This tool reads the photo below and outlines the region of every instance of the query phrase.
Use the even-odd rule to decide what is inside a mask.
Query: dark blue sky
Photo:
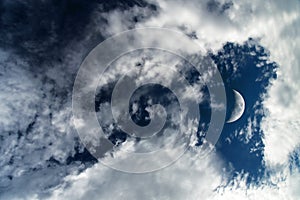
[[[276,64],[267,62],[266,58],[268,58],[269,52],[252,39],[249,39],[244,45],[240,45],[231,43],[227,43],[217,55],[212,55],[222,75],[226,87],[227,93],[228,107],[231,108],[232,96],[232,89],[239,91],[242,95],[246,103],[244,115],[240,119],[232,123],[225,123],[221,136],[216,147],[221,156],[227,163],[228,170],[232,170],[232,176],[238,175],[236,173],[244,172],[249,174],[249,180],[252,179],[257,180],[265,173],[263,159],[263,147],[262,137],[263,133],[260,127],[260,125],[263,115],[260,111],[257,115],[257,111],[262,109],[262,100],[261,95],[265,94],[271,79],[276,78]],[[251,128],[252,137],[247,144],[246,141],[246,136],[248,128]],[[248,120],[256,120],[256,125],[252,128],[248,126]],[[243,128],[245,133],[241,135],[238,134]],[[257,67],[257,63],[263,63],[263,66]],[[236,65],[238,66],[237,71],[233,72]],[[252,148],[258,149],[252,152],[251,151]],[[230,142],[226,139],[230,137]]]

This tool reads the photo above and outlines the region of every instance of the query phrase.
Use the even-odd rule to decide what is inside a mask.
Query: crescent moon
[[[234,90],[233,90],[235,102],[234,107],[229,118],[226,122],[227,123],[231,123],[236,121],[243,115],[245,108],[245,102],[243,97],[238,91]]]

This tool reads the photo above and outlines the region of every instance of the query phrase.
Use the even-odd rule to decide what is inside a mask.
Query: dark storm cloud
[[[225,12],[226,10],[230,9],[233,5],[233,3],[231,1],[224,3],[223,4],[216,0],[209,0],[206,5],[207,6],[207,10],[211,12],[215,12],[221,14]]]
[[[90,165],[95,163],[95,159],[86,151],[80,143],[76,133],[71,124],[71,98],[73,82],[78,68],[82,60],[88,51],[104,39],[104,35],[96,28],[107,25],[107,20],[102,14],[116,9],[124,11],[134,6],[141,7],[151,6],[142,1],[73,0],[50,0],[40,1],[2,0],[0,4],[0,105],[1,109],[0,136],[0,153],[4,155],[0,162],[0,198],[10,199],[18,197],[22,198],[29,191],[40,195],[60,183],[65,176],[76,171],[83,170]],[[140,16],[132,16],[132,21],[140,20]],[[97,22],[93,21],[93,17],[97,17]]]
[[[61,59],[59,55],[64,47],[71,41],[77,41],[85,37],[88,25],[92,16],[93,12],[108,12],[115,9],[120,9],[124,10],[134,6],[145,7],[149,5],[141,0],[134,1],[120,0],[122,1],[90,0],[57,0],[35,1],[17,0],[15,1],[5,0],[0,2],[0,46],[16,50],[17,52],[26,56],[32,56],[43,59],[50,58],[54,55]],[[106,22],[104,17],[102,20],[104,25]]]

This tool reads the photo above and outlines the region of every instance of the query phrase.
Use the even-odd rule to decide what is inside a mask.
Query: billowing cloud
[[[215,154],[212,154],[208,157],[202,158],[197,155],[198,149],[196,148],[190,150],[177,162],[173,165],[153,173],[139,174],[129,174],[113,170],[104,166],[100,163],[88,169],[84,172],[78,175],[72,175],[65,178],[66,183],[54,191],[52,195],[49,199],[119,199],[190,199],[199,199],[197,198],[209,199],[213,194],[215,189],[219,186],[222,181],[223,177],[221,165],[218,160]]]
[[[291,166],[291,155],[299,149],[300,141],[299,101],[300,95],[299,81],[300,73],[300,40],[299,36],[300,20],[300,5],[298,0],[286,2],[276,0],[264,1],[256,0],[247,2],[243,1],[227,1],[223,0],[191,1],[184,0],[166,1],[149,1],[157,6],[135,5],[124,11],[113,6],[105,13],[94,8],[105,9],[107,5],[88,6],[83,9],[88,15],[74,15],[70,10],[65,25],[81,19],[78,27],[85,30],[80,39],[72,37],[72,43],[60,43],[71,49],[60,47],[59,56],[52,52],[46,62],[34,62],[23,58],[32,57],[37,54],[40,60],[67,35],[69,36],[79,32],[75,26],[61,32],[57,22],[46,18],[43,23],[53,24],[54,28],[46,29],[46,35],[43,39],[46,43],[29,39],[32,35],[31,29],[21,23],[17,30],[2,29],[0,43],[6,48],[0,52],[1,79],[0,110],[1,151],[2,155],[0,177],[1,199],[84,199],[139,199],[144,198],[163,199],[297,199],[300,195],[298,190],[300,182],[298,166]],[[263,97],[264,115],[262,123],[264,149],[263,151],[267,174],[257,183],[247,183],[247,174],[242,174],[231,180],[223,168],[222,158],[214,153],[204,158],[199,158],[197,148],[193,147],[174,165],[154,173],[135,175],[118,172],[97,163],[88,169],[79,162],[68,162],[68,159],[76,154],[76,148],[83,148],[78,143],[78,138],[72,125],[71,102],[72,83],[81,60],[86,53],[83,49],[92,45],[87,41],[98,41],[96,34],[106,37],[129,28],[155,26],[180,30],[192,37],[204,50],[216,52],[221,49],[226,42],[242,43],[253,37],[270,52],[270,60],[278,63],[277,79],[272,81]],[[249,119],[247,128],[243,130],[247,141],[252,140],[251,127],[255,127],[255,122]],[[5,12],[3,20],[13,19],[12,23],[17,22],[16,18],[10,18],[10,12]],[[34,29],[38,33],[43,26],[36,25]],[[13,51],[6,49],[21,44]],[[32,8],[20,3],[30,12]],[[32,21],[34,14],[27,19]],[[17,4],[9,3],[12,8]],[[40,49],[35,47],[41,43]],[[168,38],[161,38],[162,42]],[[52,57],[58,60],[53,61]]]

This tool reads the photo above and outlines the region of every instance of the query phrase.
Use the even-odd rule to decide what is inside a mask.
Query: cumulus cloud
[[[0,197],[4,199],[24,198],[33,199],[46,198],[41,191],[49,191],[49,188],[54,187],[50,199],[137,199],[149,197],[156,199],[224,199],[297,199],[300,195],[298,191],[300,179],[298,169],[290,170],[290,156],[300,145],[299,87],[300,67],[299,52],[300,4],[297,0],[287,3],[279,0],[265,1],[254,0],[250,2],[232,1],[187,1],[183,0],[169,1],[151,1],[158,7],[134,6],[128,10],[115,10],[105,13],[93,12],[88,28],[93,34],[88,34],[82,43],[69,46],[79,51],[67,50],[59,52],[66,56],[66,62],[58,64],[54,62],[49,65],[43,64],[41,69],[33,69],[30,62],[25,61],[14,53],[0,52],[1,81],[0,106],[1,153],[6,156],[1,159],[0,190],[7,192]],[[80,50],[89,45],[87,40],[96,41],[93,35],[99,33],[106,37],[129,28],[155,26],[176,29],[184,32],[192,38],[207,52],[216,52],[227,42],[242,43],[250,37],[255,38],[270,51],[270,59],[278,64],[278,78],[272,82],[263,98],[265,113],[262,124],[264,149],[264,162],[272,176],[266,175],[262,182],[250,184],[246,183],[247,175],[241,174],[228,185],[228,178],[222,167],[221,158],[214,154],[204,158],[197,158],[197,148],[189,150],[180,160],[170,167],[154,173],[138,175],[122,173],[107,168],[100,163],[80,173],[78,171],[85,168],[79,163],[64,166],[68,157],[75,154],[76,138],[75,130],[71,125],[71,89],[77,69],[85,52]],[[247,142],[252,139],[251,129],[255,127],[255,121],[248,119],[249,128],[244,130]],[[22,49],[31,47],[37,41],[23,42]],[[161,41],[168,41],[165,36]],[[12,39],[19,36],[13,34]],[[53,42],[47,46],[53,47]],[[260,63],[257,67],[263,67]]]
[[[299,38],[297,34],[300,20],[299,17],[299,2],[295,1],[285,4],[279,1],[269,1],[261,2],[257,1],[247,2],[234,1],[230,2],[220,1],[203,1],[199,2],[189,1],[150,1],[158,6],[159,12],[145,21],[135,24],[135,27],[154,26],[172,28],[183,31],[195,39],[204,48],[208,51],[217,51],[227,42],[242,43],[249,38],[256,38],[264,47],[270,51],[270,60],[275,61],[279,66],[277,73],[278,79],[271,82],[267,92],[262,98],[264,99],[264,116],[262,126],[263,131],[264,155],[264,161],[269,171],[275,169],[276,176],[283,177],[282,173],[289,164],[289,158],[291,154],[299,145],[299,124],[297,108],[299,108],[297,99],[299,92],[298,82],[299,50]],[[273,191],[272,187],[262,185],[256,186],[250,186],[246,185],[245,188],[237,188],[226,192],[226,196],[242,196],[242,193],[248,197],[246,194],[249,189],[251,194],[257,193],[262,195],[263,191]],[[286,186],[286,181],[281,181],[277,186],[286,192],[277,196],[288,199],[293,197],[294,193],[288,193],[294,188],[294,184]],[[109,26],[115,28],[119,31],[124,30],[123,24],[120,20],[124,21],[127,17],[123,18],[114,17],[110,22]],[[246,141],[251,140],[252,132],[256,122],[249,119],[249,126],[244,130],[246,134]],[[297,184],[297,179],[293,179],[294,174],[290,174],[288,179]],[[275,167],[279,165],[284,165],[285,167]],[[261,67],[260,63],[257,67]],[[210,4],[214,2],[217,4]]]
[[[274,61],[279,64],[278,75],[278,79],[273,82],[270,87],[268,93],[265,97],[265,108],[268,110],[263,127],[265,135],[265,147],[266,159],[272,164],[287,162],[288,156],[299,143],[299,126],[297,109],[299,106],[296,100],[299,92],[298,84],[299,48],[299,38],[297,34],[299,31],[299,2],[293,1],[286,4],[279,1],[266,1],[262,3],[258,1],[247,2],[231,1],[233,2],[219,1],[149,1],[159,6],[159,14],[150,17],[145,21],[134,25],[137,27],[152,26],[172,28],[194,34],[200,44],[208,50],[218,51],[226,42],[242,43],[249,38],[257,38],[264,47],[270,51],[270,60]],[[112,27],[118,27],[118,20],[125,20],[126,18],[117,18],[108,25]],[[281,137],[285,138],[286,144],[281,149],[275,148],[282,139]],[[221,12],[219,12],[224,4],[226,9]],[[121,28],[117,30],[125,30]],[[274,149],[274,153],[270,152]]]
[[[100,163],[88,169],[84,172],[78,175],[72,175],[65,178],[65,183],[61,186],[54,190],[52,196],[48,199],[135,199],[199,199],[197,198],[209,199],[212,195],[214,191],[220,184],[223,178],[221,163],[216,160],[219,160],[215,154],[205,158],[197,156],[197,148],[190,150],[177,162],[174,165],[153,173],[139,174],[129,174],[116,171],[113,170],[104,166]]]
[[[103,2],[99,4],[95,1],[89,3],[80,1],[61,1],[57,4],[51,1],[36,2],[33,6],[32,2],[22,1],[4,1],[0,3],[1,17],[0,43],[1,47],[0,56],[1,81],[0,106],[1,110],[0,115],[1,119],[0,126],[0,151],[3,155],[0,164],[0,199],[41,199],[48,193],[50,188],[60,183],[63,177],[70,173],[77,172],[86,168],[85,164],[92,163],[96,161],[86,152],[78,141],[78,137],[75,129],[72,124],[71,96],[74,79],[81,61],[91,46],[90,42],[103,40],[103,36],[99,35],[99,30],[94,28],[90,21],[93,13],[97,13],[99,22],[103,23],[104,18],[99,15],[119,7],[128,8],[133,7],[135,3],[120,2],[107,4]],[[149,5],[140,1],[139,6],[144,7]],[[87,161],[82,164],[82,159]],[[87,34],[83,33],[88,30]]]
[[[263,120],[262,128],[264,132],[264,152],[266,164],[270,167],[278,165],[287,165],[289,162],[289,156],[298,147],[300,142],[299,125],[299,101],[297,101],[299,94],[299,69],[299,35],[298,37],[300,19],[299,12],[300,7],[299,2],[293,1],[286,4],[279,1],[266,1],[262,2],[256,1],[247,2],[233,1],[231,6],[227,10],[221,14],[217,14],[209,12],[205,9],[207,5],[206,1],[199,2],[187,1],[157,2],[163,11],[157,17],[153,17],[144,24],[148,25],[152,25],[172,27],[180,27],[189,24],[189,28],[194,31],[200,43],[212,50],[219,49],[221,45],[229,41],[239,43],[244,41],[248,38],[258,38],[262,45],[270,51],[270,60],[274,61],[279,64],[278,75],[278,79],[273,81],[269,87],[267,93],[264,97],[264,107],[266,110],[266,114]]]
[[[21,195],[29,188],[30,190],[36,187],[37,190],[49,187],[52,184],[59,183],[59,176],[49,177],[43,177],[49,180],[46,182],[36,174],[51,173],[49,172],[66,174],[68,169],[64,167],[58,167],[52,166],[55,162],[60,163],[65,163],[68,157],[74,155],[74,148],[76,141],[74,131],[67,122],[71,115],[70,108],[61,109],[62,103],[59,99],[49,95],[53,89],[52,83],[42,83],[40,78],[33,75],[30,71],[30,65],[26,62],[22,62],[14,53],[1,53],[1,71],[6,73],[1,79],[1,92],[0,96],[1,100],[1,152],[4,156],[1,160],[1,184],[0,188],[2,192],[7,192],[18,191]],[[36,183],[26,184],[31,177],[37,181]],[[38,181],[41,186],[37,188]],[[17,60],[16,63],[10,59]]]

